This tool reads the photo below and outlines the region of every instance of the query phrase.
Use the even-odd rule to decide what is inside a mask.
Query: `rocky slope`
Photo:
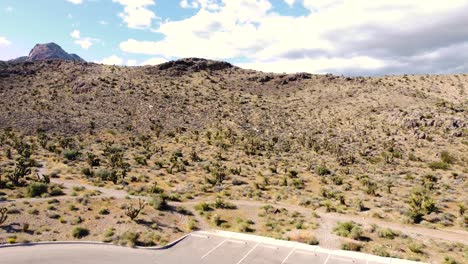
[[[38,61],[49,60],[63,60],[74,61],[85,62],[82,58],[75,54],[70,54],[63,50],[60,46],[55,43],[47,43],[45,44],[36,44],[30,52],[28,56],[24,56],[10,61],[11,62],[15,62],[19,63],[24,62]]]

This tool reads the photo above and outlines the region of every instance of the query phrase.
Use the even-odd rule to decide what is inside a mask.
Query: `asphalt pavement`
[[[0,247],[0,264],[37,264],[41,263],[48,264],[86,264],[90,263],[109,264],[182,264],[187,263],[220,264],[340,264],[344,263],[369,264],[404,264],[419,263],[398,259],[386,258],[355,252],[323,249],[318,246],[313,246],[300,243],[244,234],[222,231],[199,231],[190,234],[176,243],[167,248],[139,249],[96,243],[45,243]]]

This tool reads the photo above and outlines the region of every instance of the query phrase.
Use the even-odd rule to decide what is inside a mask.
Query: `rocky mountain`
[[[33,61],[54,60],[61,60],[74,61],[85,62],[82,58],[75,54],[70,54],[63,50],[60,46],[55,43],[48,43],[44,44],[36,44],[30,52],[28,56],[19,57],[8,62],[14,62],[19,63],[29,61],[29,62]]]

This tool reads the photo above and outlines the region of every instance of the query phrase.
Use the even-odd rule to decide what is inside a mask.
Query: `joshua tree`
[[[130,205],[126,208],[125,213],[131,220],[135,220],[136,218],[144,208],[146,206],[146,202],[143,202],[140,198],[138,201],[138,207],[136,208],[132,205]]]
[[[8,214],[8,209],[6,208],[0,208],[0,225],[4,223],[7,219],[8,217],[7,212]]]
[[[31,173],[30,163],[28,159],[22,156],[16,160],[16,163],[14,171],[9,173],[7,176],[10,181],[16,186],[20,186],[20,180]]]
[[[428,194],[426,190],[420,188],[413,190],[410,196],[409,202],[410,208],[409,214],[412,219],[416,224],[422,221],[424,216],[433,212],[437,211],[437,207],[436,207],[435,202]]]

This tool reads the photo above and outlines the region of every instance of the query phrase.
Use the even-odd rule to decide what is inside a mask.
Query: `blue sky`
[[[36,43],[56,42],[68,52],[77,54],[88,61],[110,64],[131,65],[148,65],[184,57],[201,57],[228,61],[245,68],[276,72],[296,72],[329,73],[351,75],[372,75],[414,73],[451,73],[468,72],[468,17],[465,13],[468,8],[468,0],[441,1],[431,0],[383,0],[377,1],[355,0],[0,0],[0,60],[8,60],[27,54]]]

